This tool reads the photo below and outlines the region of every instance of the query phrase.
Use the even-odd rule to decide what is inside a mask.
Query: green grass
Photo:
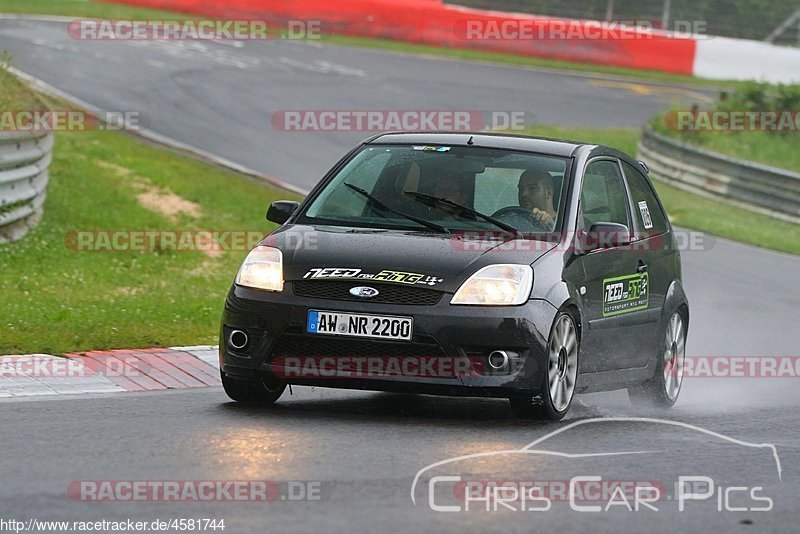
[[[655,186],[673,224],[742,242],[780,251],[800,255],[800,225],[785,222],[683,191],[660,181],[654,181]],[[540,126],[523,132],[527,134],[610,145],[634,156],[641,131],[634,129],[598,129],[551,126]],[[742,153],[738,157],[745,157]]]
[[[118,19],[143,19],[163,17],[176,17],[176,13],[168,11],[84,0],[0,0],[0,13],[18,14],[53,15],[61,16]]]
[[[43,110],[47,107],[44,102],[21,81],[9,72],[7,69],[11,61],[10,56],[0,56],[0,110],[5,111],[26,111]]]
[[[739,82],[729,81],[709,80],[690,76],[609,66],[605,66],[475,50],[436,46],[383,39],[356,37],[329,34],[322,36],[322,42],[345,46],[386,50],[400,53],[433,55],[448,58],[495,63],[523,67],[532,67],[558,70],[621,76],[632,78],[645,82],[689,85],[698,87],[729,88],[738,86]],[[54,15],[119,19],[192,18],[185,14],[100,2],[81,0],[0,0],[0,13]]]
[[[681,140],[698,145],[705,149],[721,153],[740,159],[757,162],[775,167],[786,169],[796,172],[800,172],[800,138],[797,133],[753,132],[695,132],[681,136]]]
[[[215,343],[224,298],[246,250],[227,251],[215,258],[198,251],[114,252],[76,251],[68,247],[70,232],[85,230],[230,230],[268,233],[274,226],[263,219],[266,207],[272,200],[297,197],[257,181],[150,145],[130,136],[116,132],[58,132],[43,220],[19,242],[0,246],[0,303],[0,354],[43,352],[56,354],[75,350],[147,347]],[[197,216],[185,213],[171,217],[142,205],[136,196],[153,188],[172,193],[198,205]],[[0,95],[20,86],[4,73],[0,78]]]

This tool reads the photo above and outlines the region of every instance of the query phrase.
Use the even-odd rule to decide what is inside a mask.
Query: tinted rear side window
[[[623,162],[623,166],[633,202],[634,219],[639,230],[650,235],[655,235],[666,232],[668,228],[667,218],[662,210],[653,190],[644,175],[627,163]]]

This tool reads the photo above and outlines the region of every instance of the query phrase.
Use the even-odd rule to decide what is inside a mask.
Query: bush
[[[800,85],[774,85],[766,83],[752,82],[747,82],[727,96],[723,93],[718,103],[718,109],[725,111],[741,110],[754,111],[774,110],[779,111],[800,111]]]

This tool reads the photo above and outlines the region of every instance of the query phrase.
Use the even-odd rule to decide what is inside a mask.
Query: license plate
[[[320,334],[350,336],[398,340],[411,340],[413,331],[413,318],[408,317],[368,315],[326,311],[311,310],[308,315],[307,332],[311,334]]]

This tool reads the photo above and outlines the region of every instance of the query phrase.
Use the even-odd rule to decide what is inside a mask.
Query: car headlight
[[[492,306],[515,305],[523,304],[528,300],[532,286],[533,278],[533,269],[527,265],[503,264],[486,266],[479,270],[463,283],[451,300],[451,304],[464,305],[481,305]]]
[[[239,269],[235,281],[237,285],[258,289],[279,292],[284,289],[282,253],[279,249],[259,245],[250,252]]]

